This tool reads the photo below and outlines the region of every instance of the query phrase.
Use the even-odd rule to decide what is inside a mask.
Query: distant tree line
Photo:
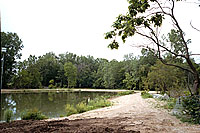
[[[123,61],[119,61],[115,60],[108,61],[107,59],[99,58],[95,59],[94,57],[90,56],[79,56],[75,54],[67,52],[63,54],[60,54],[57,56],[52,52],[47,53],[44,55],[37,57],[33,55],[30,55],[29,58],[23,61],[16,61],[16,59],[20,59],[21,55],[20,51],[23,47],[22,42],[16,34],[11,33],[7,33],[1,32],[2,37],[1,42],[2,46],[7,48],[8,50],[5,57],[5,61],[3,77],[3,88],[14,88],[18,89],[21,88],[26,89],[33,88],[107,88],[114,89],[118,88],[129,89],[137,89],[141,90],[145,89],[154,90],[159,90],[163,92],[172,91],[178,91],[189,88],[192,84],[194,79],[190,73],[181,70],[175,67],[163,65],[156,57],[153,52],[146,49],[141,50],[142,56],[135,56],[132,54],[125,55]],[[177,59],[172,62],[186,67],[188,67],[184,60],[181,59]],[[171,62],[173,57],[169,54],[166,54],[164,60],[167,62]],[[200,73],[200,64],[197,64],[193,59],[193,63]],[[15,43],[10,41],[16,38]]]

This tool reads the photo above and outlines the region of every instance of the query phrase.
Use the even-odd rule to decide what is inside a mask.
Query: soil
[[[191,125],[186,123],[182,123],[175,117],[169,114],[166,110],[162,109],[155,108],[154,105],[157,101],[153,99],[142,99],[139,92],[135,94],[133,94],[119,97],[111,100],[114,104],[113,106],[99,109],[86,112],[81,114],[77,114],[64,118],[51,119],[39,121],[30,121],[32,120],[24,121],[25,120],[14,121],[10,123],[0,123],[0,132],[5,133],[11,133],[18,132],[16,133],[25,132],[56,132],[77,133],[157,133],[200,133],[200,125]]]

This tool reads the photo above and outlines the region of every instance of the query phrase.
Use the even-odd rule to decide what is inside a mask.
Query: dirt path
[[[82,132],[114,132],[118,133],[123,132],[121,133],[127,132],[150,133],[156,133],[154,132],[163,133],[200,133],[200,126],[196,125],[190,125],[182,123],[173,116],[170,115],[164,110],[153,108],[149,101],[153,101],[153,99],[148,99],[146,100],[142,99],[139,93],[129,95],[116,98],[112,100],[115,104],[114,106],[95,110],[86,112],[81,114],[78,114],[67,117],[67,119],[57,119],[45,121],[17,121],[10,124],[5,123],[0,125],[0,132]]]

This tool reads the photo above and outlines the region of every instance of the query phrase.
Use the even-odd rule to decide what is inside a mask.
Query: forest
[[[153,90],[170,93],[171,91],[174,94],[185,91],[190,91],[190,89],[193,85],[194,79],[193,75],[189,71],[184,71],[176,67],[172,66],[168,66],[162,63],[156,56],[153,52],[145,48],[141,49],[141,56],[134,56],[134,53],[126,54],[123,61],[112,60],[110,61],[106,59],[100,58],[95,59],[93,56],[80,56],[73,53],[68,52],[61,54],[57,55],[52,52],[47,53],[44,55],[37,57],[31,54],[28,59],[21,61],[19,60],[22,55],[20,52],[22,50],[23,46],[22,40],[20,39],[16,33],[7,33],[1,32],[2,39],[1,43],[7,50],[4,56],[3,88],[19,89],[21,88],[30,89],[39,88],[93,88],[126,89],[149,90]],[[163,55],[165,63],[172,63],[180,65],[186,68],[190,68],[189,67],[185,60],[181,58],[175,58],[169,53]],[[180,42],[182,40],[178,37],[181,36],[173,30],[168,34],[167,38],[172,41],[178,38]],[[192,59],[193,64],[200,73],[200,64],[196,63],[194,59]],[[173,34],[173,38],[170,38],[172,34]]]

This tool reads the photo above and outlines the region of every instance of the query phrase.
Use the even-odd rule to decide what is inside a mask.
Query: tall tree
[[[150,73],[149,71],[148,76],[145,82],[146,86],[147,89],[151,89],[155,88],[155,89],[165,93],[167,93],[168,91],[169,95],[171,91],[174,92],[180,90],[185,90],[183,89],[186,85],[185,80],[185,73],[179,69],[174,67],[165,65],[158,60],[155,65],[150,67]]]
[[[200,82],[199,73],[193,64],[191,60],[191,56],[196,54],[191,54],[188,47],[188,42],[185,37],[182,29],[177,19],[174,14],[175,3],[181,0],[164,0],[166,1],[160,0],[128,0],[129,5],[128,7],[128,11],[126,15],[119,15],[117,19],[112,26],[114,30],[106,33],[105,39],[113,39],[109,47],[116,50],[119,46],[119,44],[116,40],[116,36],[121,36],[122,41],[125,42],[127,38],[135,35],[139,35],[149,40],[151,43],[147,45],[140,45],[153,52],[157,57],[160,61],[166,65],[173,66],[189,72],[193,75],[194,79],[193,88],[193,94],[199,95],[199,86]],[[164,18],[171,18],[175,31],[175,36],[176,34],[181,42],[172,42],[168,45],[164,44],[160,41],[159,29],[162,25]],[[188,64],[189,68],[185,68],[180,65],[165,62],[163,55],[166,53],[170,53],[176,58],[183,58]]]
[[[50,52],[42,56],[40,56],[37,62],[37,63],[39,70],[40,73],[42,78],[42,84],[43,86],[47,86],[49,85],[49,81],[53,79],[55,82],[56,80],[57,75],[58,77],[58,72],[60,68],[58,61],[58,58],[54,53]]]
[[[23,62],[19,62],[18,65],[18,70],[17,74],[13,77],[13,85],[11,85],[15,88],[28,88],[26,89],[30,88],[32,89],[36,88],[40,88],[41,86],[41,79],[42,81],[41,76],[39,70],[39,69],[36,63],[37,63],[37,57],[30,55],[28,59],[29,60],[24,60]]]
[[[65,62],[64,69],[66,78],[67,76],[68,84],[68,88],[75,87],[76,86],[77,78],[77,70],[76,66],[75,66],[70,62],[66,63]]]
[[[6,32],[8,33],[2,32],[1,33],[1,46],[6,48],[6,53],[4,53],[4,64],[3,81],[3,88],[7,88],[9,83],[12,82],[12,78],[16,72],[16,66],[17,62],[16,60],[21,58],[22,54],[19,52],[22,50],[23,46],[22,41],[16,33]],[[2,58],[2,55],[1,56]]]

